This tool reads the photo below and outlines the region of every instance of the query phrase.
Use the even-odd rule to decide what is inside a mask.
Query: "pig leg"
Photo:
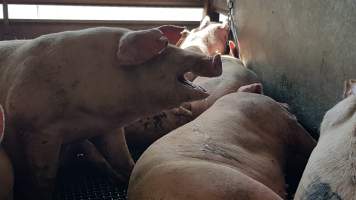
[[[124,133],[124,130],[121,128],[115,131],[108,134],[95,138],[94,141],[98,149],[114,170],[114,171],[120,175],[118,180],[121,182],[127,182],[134,166],[134,162],[128,149]]]
[[[61,163],[64,167],[65,166],[72,162],[77,160],[86,161],[91,163],[97,168],[101,171],[108,175],[109,177],[113,177],[117,179],[118,180],[124,180],[124,177],[114,171],[114,170],[100,152],[99,152],[94,144],[88,140],[78,142],[69,144],[62,148],[62,149],[66,149],[60,153],[62,158]]]
[[[53,198],[52,193],[54,188],[55,182],[59,161],[59,156],[62,142],[61,137],[57,137],[53,134],[53,130],[48,130],[36,134],[32,133],[28,133],[24,134],[24,138],[25,155],[28,161],[29,169],[30,181],[33,182],[33,186],[35,191],[27,190],[29,195],[30,199],[43,200],[49,200]],[[29,188],[29,185],[24,186]]]

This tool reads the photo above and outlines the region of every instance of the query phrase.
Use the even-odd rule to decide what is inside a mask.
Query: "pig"
[[[25,194],[21,199],[52,199],[52,193],[60,157],[61,147],[70,143],[95,137],[102,136],[104,140],[121,138],[120,128],[139,118],[156,113],[162,110],[176,107],[183,102],[206,98],[208,94],[205,90],[183,78],[186,71],[192,71],[201,76],[218,76],[222,73],[221,58],[219,54],[211,57],[185,50],[168,43],[168,38],[178,38],[164,35],[170,27],[166,27],[135,31],[122,28],[99,27],[75,31],[70,31],[44,35],[32,40],[4,41],[0,42],[0,103],[5,106],[8,130],[3,141],[3,147],[11,159],[15,172],[15,182],[16,194]],[[108,155],[115,155],[117,150],[113,145],[104,150],[114,151]],[[182,30],[169,32],[179,35]]]
[[[179,40],[176,45],[184,49],[188,49],[192,51],[199,52],[209,56],[213,55],[217,53],[222,54],[225,52],[225,48],[227,43],[229,33],[229,29],[228,22],[224,21],[223,23],[211,22],[210,17],[206,15],[201,22],[200,26],[190,31],[186,30],[182,31],[180,40]],[[185,76],[188,80],[192,81],[198,76],[191,72],[186,72]]]
[[[262,95],[262,85],[257,83],[241,87],[237,92],[226,95],[220,99],[210,108],[193,121],[175,130],[156,141],[146,150],[136,163],[129,182],[128,195],[128,200],[140,200],[144,199],[157,200],[161,199],[178,200],[182,199],[189,200],[196,200],[200,199],[209,200],[235,199],[244,200],[276,200],[285,198],[285,188],[284,171],[287,162],[296,155],[306,163],[308,157],[315,145],[315,141],[297,121],[295,116],[288,112],[283,105],[266,96]]]
[[[217,53],[223,54],[225,52],[225,48],[229,32],[229,27],[227,21],[222,22],[224,23],[211,22],[209,16],[205,16],[200,24],[200,26],[190,31],[186,30],[183,31],[181,39],[177,42],[177,46],[178,46],[184,49],[189,49],[200,52],[206,55],[210,55],[211,56]]]
[[[13,184],[14,181],[12,165],[6,153],[2,147],[1,145],[0,148],[0,196],[0,200],[12,200],[12,196]],[[5,127],[5,122],[4,111],[1,105],[0,106],[0,146],[4,135]]]
[[[356,140],[356,80],[350,80],[345,82],[344,99],[328,111],[323,118],[320,129],[320,136],[317,144],[310,157],[295,195],[295,200],[315,200],[319,199],[332,200],[349,200],[356,199],[355,193],[356,189],[356,166],[355,162]]]
[[[197,116],[199,112],[206,110],[208,105],[205,101],[195,102],[193,106],[188,103],[177,108],[163,111],[154,115],[139,120],[125,127],[120,133],[125,133],[125,135],[114,133],[104,139],[94,138],[88,141],[74,143],[66,146],[61,161],[61,165],[67,165],[76,160],[77,155],[81,155],[80,159],[89,161],[95,165],[100,170],[108,174],[115,181],[119,180],[120,182],[127,181],[134,164],[132,157],[127,148],[126,139],[129,141],[130,148],[134,150],[135,155],[139,154],[158,138],[176,128],[192,120]],[[211,22],[209,16],[203,18],[201,25],[191,31],[185,30],[180,33],[180,37],[169,39],[176,45],[184,49],[204,54],[211,57],[217,53],[222,54],[225,50],[229,29],[227,22],[221,23]],[[223,95],[226,90],[237,88],[241,84],[252,82],[256,80],[253,73],[243,67],[240,61],[224,56],[222,58],[224,65],[231,65],[231,67],[226,66],[226,72],[217,80],[211,80],[210,86],[205,79],[196,82],[199,86],[201,81],[203,88],[208,85],[207,92],[211,93],[215,87],[213,84],[218,84],[217,89],[221,90],[221,93],[214,92],[214,99],[219,95]],[[193,72],[186,72],[185,78],[191,81],[197,77]],[[209,104],[214,102],[209,97]],[[168,31],[169,27],[163,30]],[[111,156],[112,152],[117,152]],[[169,34],[173,36],[178,34]],[[193,109],[193,113],[189,110]],[[235,82],[231,81],[237,79]],[[225,81],[224,83],[217,83]]]

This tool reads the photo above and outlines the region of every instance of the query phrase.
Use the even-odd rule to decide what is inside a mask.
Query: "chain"
[[[228,10],[228,21],[230,29],[231,30],[233,39],[236,44],[237,40],[237,29],[236,27],[237,25],[234,20],[234,0],[227,0],[229,12]]]

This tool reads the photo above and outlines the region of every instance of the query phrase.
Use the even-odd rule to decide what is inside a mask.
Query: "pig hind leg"
[[[106,174],[110,177],[116,180],[124,181],[125,179],[124,177],[119,174],[115,171],[93,143],[88,140],[78,142],[67,145],[65,148],[62,148],[66,150],[61,152],[61,158],[62,156],[61,165],[65,167],[69,165],[70,163],[78,161],[83,161],[88,162],[94,165],[97,169]]]
[[[126,141],[124,130],[121,128],[102,136],[97,137],[92,140],[98,149],[107,161],[117,174],[119,174],[118,179],[119,182],[124,182],[124,183],[128,182],[131,172],[134,166],[134,162],[129,151]]]

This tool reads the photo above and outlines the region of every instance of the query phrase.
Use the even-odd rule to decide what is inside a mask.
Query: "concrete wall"
[[[234,18],[238,25],[242,59],[250,67],[257,72],[262,79],[265,86],[265,92],[277,100],[288,103],[303,125],[316,136],[318,132],[320,123],[325,112],[341,99],[344,79],[356,78],[356,0],[239,0],[235,0],[235,14]]]

